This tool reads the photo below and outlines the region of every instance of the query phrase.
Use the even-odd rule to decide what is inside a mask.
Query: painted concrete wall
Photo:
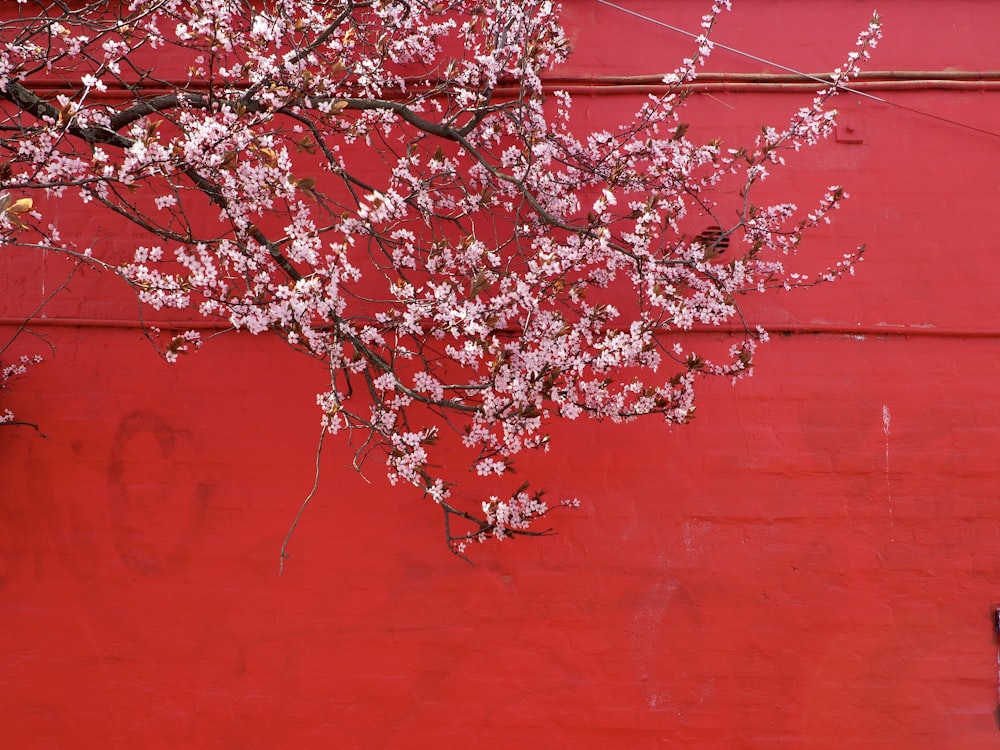
[[[802,199],[828,184],[845,181],[853,198],[814,247],[870,246],[855,280],[754,305],[754,314],[777,331],[747,383],[706,383],[694,424],[671,432],[652,422],[625,427],[580,423],[557,431],[550,456],[525,463],[523,474],[543,475],[554,496],[580,496],[584,507],[560,517],[558,537],[476,548],[472,568],[446,552],[439,518],[412,491],[391,489],[374,468],[368,483],[351,471],[343,445],[327,446],[321,491],[295,534],[285,574],[277,577],[279,546],[311,479],[318,420],[313,401],[325,373],[268,339],[225,335],[173,368],[157,359],[132,321],[135,312],[99,278],[81,278],[41,330],[57,352],[18,385],[7,403],[45,432],[0,428],[0,731],[8,747],[480,748],[997,748],[997,650],[989,615],[1000,598],[1000,327],[997,320],[1000,138],[869,98],[844,97],[844,121],[862,135],[797,158],[781,182]],[[990,2],[899,2],[882,4],[887,36],[871,70],[1000,70],[991,30],[1000,25],[1000,7]],[[719,26],[719,41],[798,69],[819,71],[836,65],[871,11],[864,2],[746,2]],[[663,72],[685,49],[674,33],[587,0],[572,0],[566,11],[578,58],[563,72],[578,77]],[[695,96],[693,129],[737,141],[809,100],[804,92],[729,90]],[[975,90],[941,85],[871,91],[889,102],[987,130],[995,130],[1000,93],[985,83]],[[38,294],[37,261],[0,254],[4,328]],[[634,106],[636,94],[610,91],[578,98],[577,110],[595,124]],[[701,4],[630,0],[629,7],[679,26],[695,27]],[[714,71],[761,72],[764,64],[719,51]],[[66,208],[62,220],[97,238],[93,217]]]

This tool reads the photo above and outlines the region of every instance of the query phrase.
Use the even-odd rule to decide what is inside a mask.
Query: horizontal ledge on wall
[[[1000,90],[1000,70],[961,71],[955,70],[864,71],[849,82],[843,91],[915,91],[923,90],[990,91]],[[831,83],[830,73],[762,73],[706,72],[697,76],[696,80],[680,84],[680,88],[692,92],[784,92],[815,91]],[[631,75],[576,75],[543,77],[542,83],[546,92],[560,91],[580,95],[607,94],[663,94],[675,87],[662,82],[666,73]],[[113,102],[119,100],[128,91],[133,98],[139,92],[143,99],[180,91],[200,94],[199,90],[190,88],[190,81],[165,81],[158,86],[141,86],[134,92],[130,91],[128,81],[106,80],[107,91],[95,93],[93,98]],[[45,79],[33,81],[29,78],[22,83],[39,95],[50,96],[66,92],[67,83]],[[493,90],[493,95],[500,98],[516,96],[522,92],[517,86],[501,81]],[[422,93],[432,90],[422,81],[415,81],[405,89],[409,93]],[[402,96],[402,91],[387,90],[383,98],[392,99]]]
[[[949,69],[942,70],[885,70],[861,71],[850,80],[855,84],[876,81],[939,80],[967,81],[1000,80],[1000,70],[972,70],[968,71]],[[722,72],[703,72],[697,75],[697,81],[710,82],[796,82],[807,78],[814,81],[833,82],[830,72],[794,72],[772,73],[759,72],[747,73],[720,71]],[[648,74],[628,75],[593,76],[588,79],[595,82],[660,83],[666,74],[660,73],[646,73]],[[550,76],[543,80],[556,80],[556,76]]]
[[[862,72],[848,83],[843,91],[969,90],[1000,90],[1000,70],[965,71],[953,70],[906,70],[902,71],[874,71]],[[777,92],[814,91],[833,82],[829,73],[755,73],[707,72],[698,75],[695,80],[682,84],[682,88],[696,92]],[[663,93],[671,88],[663,82],[664,74],[553,77],[543,79],[546,89],[560,89],[572,94],[603,93]]]
[[[913,325],[891,324],[805,323],[759,323],[771,336],[792,335],[818,335],[864,337],[900,337],[981,338],[1000,338],[1000,329],[981,329],[925,324]],[[141,322],[127,319],[83,319],[60,317],[41,317],[33,319],[26,324],[23,318],[0,317],[0,327],[28,327],[99,328],[140,330],[153,327],[166,330],[192,329],[199,330],[236,330],[226,321],[184,321],[178,320]],[[719,326],[698,326],[687,331],[674,329],[668,332],[675,335],[708,334],[718,333],[739,334],[745,330],[742,326],[730,324]]]
[[[841,88],[842,93],[884,91],[1000,91],[1000,81],[901,80],[890,81],[852,82],[849,86]],[[694,93],[751,93],[814,92],[823,88],[823,84],[813,81],[799,80],[792,82],[723,82],[696,81],[682,87]],[[560,90],[572,95],[587,95],[658,94],[665,93],[671,88],[664,84],[616,84],[612,85],[575,83],[562,86],[552,86],[550,90]],[[498,88],[497,93],[502,96],[504,91]]]
[[[134,319],[106,319],[88,318],[42,317],[33,318],[26,322],[24,318],[14,318],[6,317],[0,319],[0,327],[18,327],[23,326],[27,328],[48,327],[128,329],[140,330],[154,328],[173,330],[181,329],[216,330],[228,330],[234,327],[225,321],[207,321],[203,320],[181,321],[176,320],[162,321],[153,320],[143,321],[138,321]]]
[[[867,324],[854,325],[839,323],[815,323],[761,325],[771,335],[824,335],[862,337],[928,337],[951,338],[1000,338],[1000,329],[980,329],[933,325]],[[732,326],[730,330],[743,330]],[[705,328],[704,332],[710,332],[712,328]]]

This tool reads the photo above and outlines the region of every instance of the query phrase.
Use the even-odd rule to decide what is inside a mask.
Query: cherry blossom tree
[[[755,349],[768,335],[740,311],[744,296],[823,283],[853,272],[860,247],[806,275],[796,266],[801,238],[847,197],[833,186],[808,209],[756,199],[759,187],[790,151],[814,144],[835,126],[828,102],[856,73],[880,37],[876,16],[826,86],[783,127],[766,127],[745,147],[690,138],[682,114],[689,87],[712,50],[710,32],[729,2],[712,4],[691,54],[617,129],[581,133],[569,95],[546,85],[546,73],[571,52],[551,0],[21,0],[0,21],[0,252],[42,248],[125,281],[144,305],[224,320],[235,330],[276,335],[329,368],[329,386],[318,395],[319,417],[327,434],[346,433],[357,463],[383,461],[391,482],[413,485],[443,512],[448,545],[460,555],[470,542],[542,533],[534,522],[553,507],[526,485],[476,499],[459,486],[467,471],[503,486],[521,452],[547,448],[552,422],[590,417],[621,422],[652,415],[676,425],[693,418],[696,382],[705,377],[741,378],[751,373]],[[75,200],[132,224],[149,238],[123,258],[46,220],[46,205]],[[687,330],[722,325],[735,332],[722,351],[692,351]],[[161,335],[162,355],[170,362],[201,345],[197,330]],[[0,387],[31,362],[7,363]]]

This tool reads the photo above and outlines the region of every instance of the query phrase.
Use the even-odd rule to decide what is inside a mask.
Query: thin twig
[[[41,431],[40,427],[38,424],[30,422],[18,420],[12,420],[14,421],[0,422],[0,427],[15,426],[23,426],[33,428],[38,435],[38,436],[44,439],[48,439],[48,435]]]
[[[315,494],[319,486],[321,469],[321,458],[324,440],[326,435],[326,428],[324,425],[320,435],[317,447],[315,463],[314,483],[311,489],[303,501],[288,531],[280,549],[279,572],[279,577],[283,572],[285,559],[289,558],[286,549],[297,526],[309,503]]]

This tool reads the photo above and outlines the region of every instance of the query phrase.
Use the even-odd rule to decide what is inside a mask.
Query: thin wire
[[[993,137],[1000,138],[1000,133],[988,130],[894,102],[846,85],[838,84],[837,89],[843,91],[912,113]],[[752,60],[827,86],[831,84],[829,80],[804,72],[715,41],[710,41],[713,46]],[[699,35],[606,0],[595,0],[600,4],[604,5],[639,19],[697,40]]]

